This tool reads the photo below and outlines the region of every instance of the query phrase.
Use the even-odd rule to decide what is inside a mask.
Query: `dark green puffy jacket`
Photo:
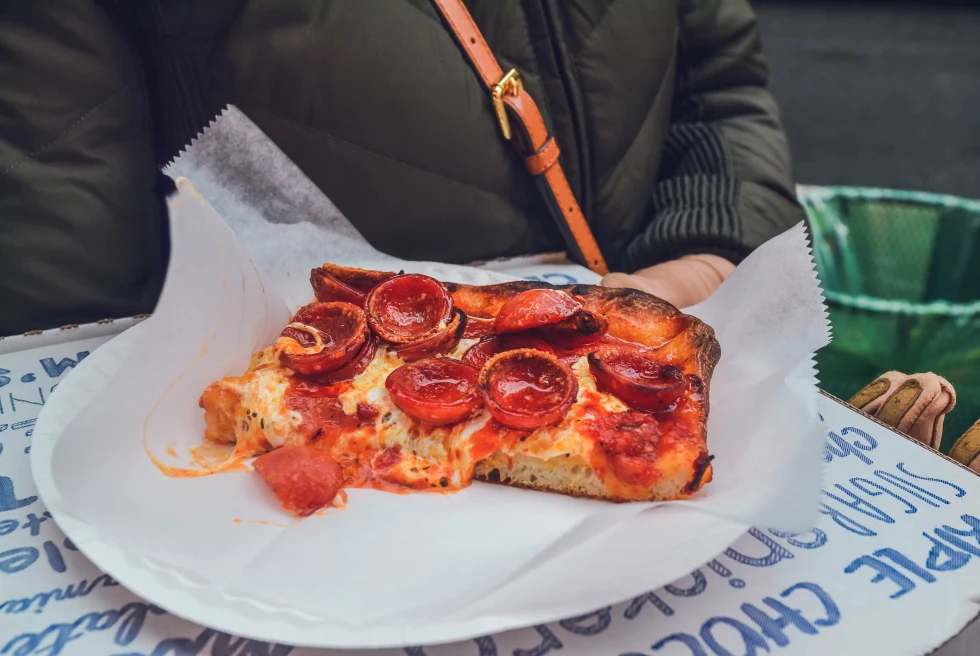
[[[228,102],[238,105],[318,185],[377,248],[399,256],[460,262],[563,248],[558,232],[520,158],[500,136],[487,93],[429,0],[196,0],[22,2],[0,9],[0,334],[152,310],[167,264],[164,165]],[[737,262],[756,246],[803,218],[792,191],[788,153],[774,101],[765,88],[767,72],[752,11],[745,0],[471,0],[466,3],[504,69],[517,68],[561,147],[561,164],[612,269],[630,271],[693,252],[714,252]]]

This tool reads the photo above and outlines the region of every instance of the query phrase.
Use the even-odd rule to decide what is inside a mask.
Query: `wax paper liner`
[[[193,589],[197,598],[222,598],[238,606],[282,613],[286,625],[324,624],[338,628],[340,645],[379,646],[422,634],[428,643],[465,637],[437,627],[466,626],[479,633],[565,616],[668,582],[722,549],[738,527],[753,524],[792,530],[810,527],[816,515],[823,459],[812,355],[829,337],[826,317],[802,225],[772,240],[751,255],[711,299],[690,311],[715,327],[724,352],[711,384],[709,447],[715,455],[715,481],[694,499],[655,509],[649,504],[614,504],[477,484],[455,495],[399,495],[353,490],[347,510],[297,522],[285,515],[252,473],[230,473],[192,479],[165,478],[151,461],[180,461],[200,440],[203,422],[196,398],[211,380],[242,372],[252,350],[272,340],[286,322],[290,308],[308,296],[309,258],[279,261],[275,280],[267,280],[226,225],[184,180],[171,208],[173,258],[156,315],[127,337],[127,352],[115,359],[110,374],[81,366],[76,374],[92,397],[61,430],[49,435],[49,460],[34,465],[56,488],[45,500],[82,550],[112,545],[174,588]],[[497,282],[500,274],[450,265],[397,261],[359,245],[358,264],[425,272],[443,279],[476,283]],[[584,572],[578,557],[602,547],[603,565]],[[678,547],[699,561],[668,557]]]

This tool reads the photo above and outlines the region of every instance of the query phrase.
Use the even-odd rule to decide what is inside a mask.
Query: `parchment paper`
[[[470,607],[487,613],[487,600],[521,579],[544,572],[557,605],[569,575],[546,567],[613,527],[641,538],[659,534],[661,542],[638,553],[627,537],[622,548],[632,555],[619,561],[612,552],[602,568],[606,581],[630,591],[638,557],[649,554],[645,581],[656,580],[658,549],[680,548],[698,535],[672,535],[686,526],[674,514],[647,504],[612,504],[479,484],[453,495],[397,495],[353,489],[347,509],[297,522],[284,513],[254,473],[229,473],[199,478],[168,478],[150,460],[185,465],[189,449],[200,444],[204,421],[196,399],[212,380],[242,372],[253,349],[270,342],[286,323],[290,308],[310,300],[308,269],[325,260],[414,271],[461,282],[486,283],[501,279],[500,273],[447,265],[397,261],[372,249],[259,132],[236,111],[227,111],[170,170],[193,174],[196,186],[222,203],[232,230],[185,179],[171,204],[172,262],[159,308],[132,339],[132,348],[56,442],[51,464],[64,512],[90,527],[90,540],[110,541],[212,593],[252,600],[297,622],[332,622],[343,626],[408,625],[466,613]],[[812,353],[830,339],[826,317],[802,225],[758,248],[709,300],[691,311],[715,327],[724,352],[710,387],[709,449],[715,454],[715,480],[694,499],[676,504],[720,516],[720,521],[801,531],[815,521],[822,466],[822,434],[819,427]],[[243,176],[228,171],[255,171],[257,160],[268,172],[264,188],[281,201],[257,205],[236,189]],[[314,220],[283,224],[266,220],[271,215]],[[663,584],[684,573],[663,571]]]

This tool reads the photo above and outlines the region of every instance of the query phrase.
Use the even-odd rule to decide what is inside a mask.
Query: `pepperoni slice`
[[[498,336],[498,353],[506,351],[525,349],[532,349],[544,352],[550,354],[554,353],[553,347],[546,341],[540,337],[533,334],[525,333],[509,333]]]
[[[368,292],[356,289],[346,284],[322,269],[313,269],[311,273],[311,283],[317,300],[323,302],[343,302],[350,303],[362,308],[366,306]]]
[[[556,355],[566,364],[572,366],[582,358],[587,356],[593,352],[605,348],[611,347],[632,349],[633,350],[647,348],[643,345],[614,337],[608,334],[603,335],[597,340],[588,341],[584,343],[577,344],[571,347],[564,347],[558,346],[555,350]]]
[[[395,272],[369,270],[343,266],[329,263],[324,263],[319,269],[335,278],[350,287],[368,294],[378,283],[397,275]]]
[[[452,316],[453,310],[452,299],[443,284],[428,276],[417,274],[404,274],[395,276],[377,285],[368,296],[367,303],[368,320],[372,329],[383,339],[396,344],[407,344],[431,337],[444,328]]]
[[[661,476],[654,464],[658,456],[656,449],[661,439],[662,429],[660,423],[649,414],[635,411],[606,414],[600,416],[585,429],[594,435],[597,444],[606,458],[613,473],[622,481],[630,485],[650,486]]]
[[[668,412],[674,409],[687,388],[688,382],[681,369],[671,365],[663,365],[635,351],[624,349],[607,348],[588,354],[590,370],[600,391],[612,394],[634,409],[652,413]]]
[[[573,371],[553,355],[531,349],[522,349],[500,353],[489,360],[480,372],[479,384],[485,403],[492,416],[500,423],[516,429],[531,430],[542,426],[556,424],[562,420],[577,397],[578,383]]]
[[[364,311],[355,305],[338,302],[325,303],[317,302],[306,306],[297,313],[292,322],[281,334],[276,343],[282,365],[302,374],[315,374],[335,370],[350,361],[368,338],[368,329]]]
[[[489,319],[467,315],[467,319],[465,331],[463,334],[464,339],[482,338],[484,336],[493,334],[494,330],[495,319]]]
[[[581,310],[583,306],[581,302],[563,291],[551,289],[534,289],[517,294],[506,302],[500,309],[495,320],[495,333],[501,333],[521,331],[559,322],[570,317]]]
[[[446,358],[435,358],[422,360],[404,365],[392,372],[385,381],[385,386],[393,402],[405,413],[418,420],[436,425],[445,425],[461,421],[470,415],[481,403],[477,384],[478,374],[477,370],[459,361]]]
[[[471,366],[478,371],[483,368],[487,361],[498,353],[499,340],[496,335],[486,335],[480,339],[480,341],[467,349],[460,358],[460,361]]]
[[[463,353],[460,360],[480,370],[490,358],[499,353],[512,350],[517,350],[530,348],[550,354],[554,352],[551,346],[541,338],[527,333],[509,333],[502,335],[489,335],[482,338]]]
[[[396,345],[394,351],[403,359],[409,362],[447,352],[455,348],[465,331],[467,320],[466,314],[456,307],[452,321],[430,337],[405,345]]]
[[[300,516],[307,516],[331,503],[343,484],[343,474],[341,468],[334,458],[325,450],[307,446],[297,446],[287,445],[263,455],[255,460],[253,466],[280,501],[284,508]]]
[[[488,335],[481,338],[478,342],[467,349],[460,358],[462,362],[473,367],[478,371],[485,365],[488,360],[498,353],[499,341],[499,337],[492,335]]]
[[[335,370],[315,376],[315,381],[322,385],[332,385],[339,382],[351,380],[367,369],[376,354],[378,341],[374,335],[369,335],[367,339],[351,360]]]
[[[585,345],[598,343],[607,333],[609,326],[609,321],[603,314],[583,309],[571,316],[558,322],[538,328],[536,332],[540,335],[549,343],[568,349],[574,349]]]

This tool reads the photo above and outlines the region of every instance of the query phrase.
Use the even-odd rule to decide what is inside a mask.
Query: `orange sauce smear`
[[[232,521],[237,524],[251,524],[260,525],[283,528],[287,528],[296,524],[299,522],[294,522],[286,524],[262,520],[245,520],[237,518]]]

